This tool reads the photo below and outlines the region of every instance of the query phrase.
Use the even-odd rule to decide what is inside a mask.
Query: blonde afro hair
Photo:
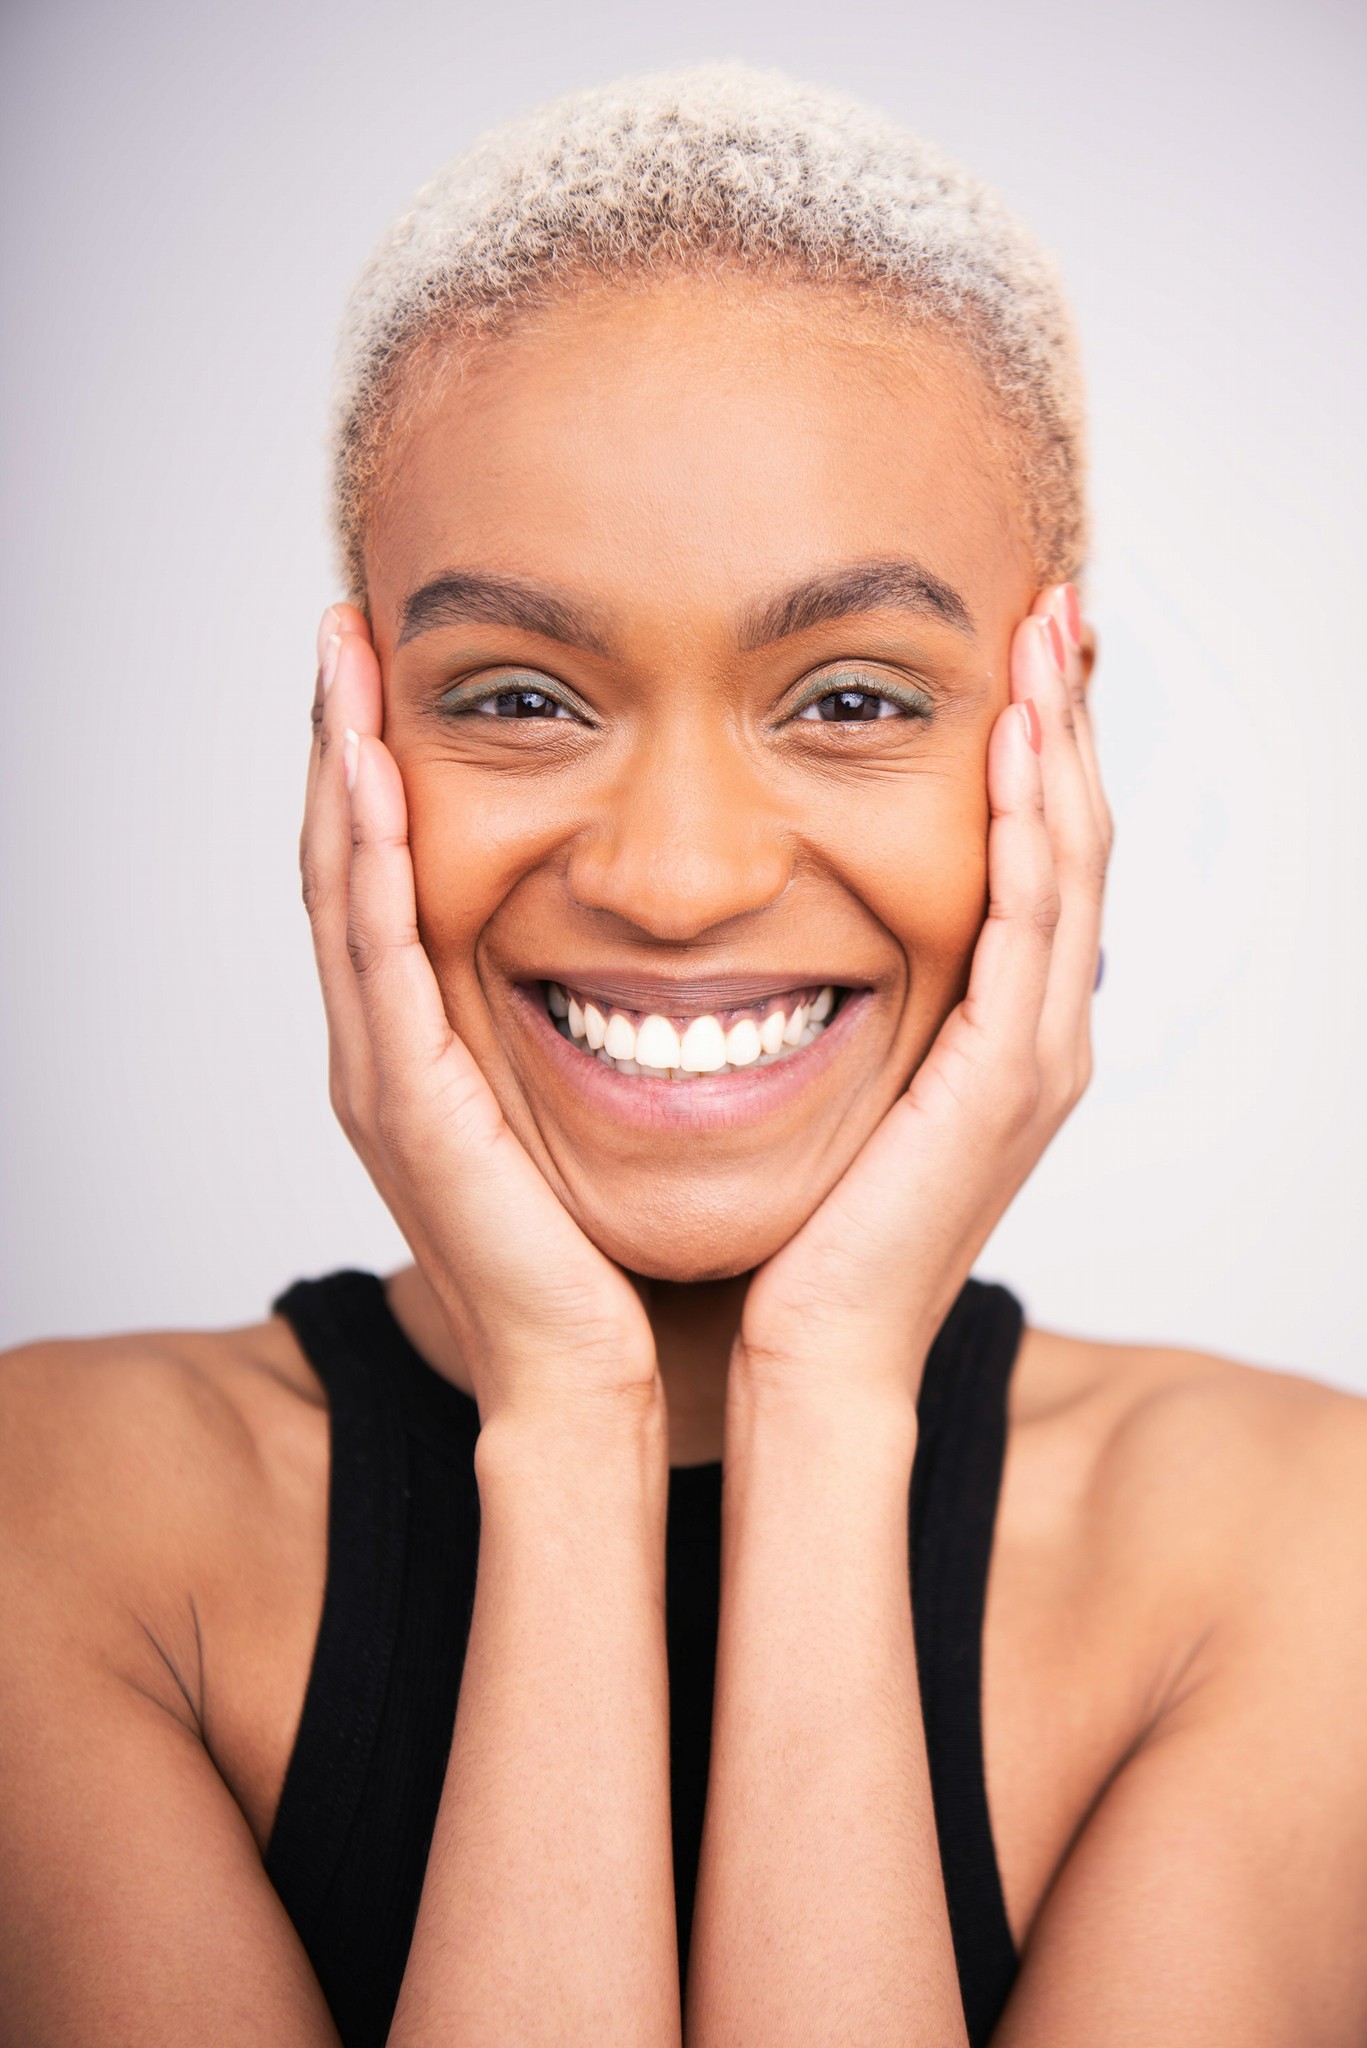
[[[1081,380],[1069,313],[1054,267],[1028,230],[978,178],[885,117],[842,94],[801,85],[780,74],[729,62],[646,76],[575,93],[492,130],[437,175],[393,226],[356,283],[342,325],[334,398],[334,522],[348,586],[364,597],[364,529],[409,366],[425,343],[493,329],[586,277],[608,279],[727,265],[864,291],[913,322],[947,325],[970,347],[1010,431],[1037,570],[1043,583],[1076,575],[1086,546],[1086,520]]]

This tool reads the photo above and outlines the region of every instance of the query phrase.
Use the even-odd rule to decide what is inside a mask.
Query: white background
[[[1367,1327],[1356,1255],[1367,1186],[1361,1022],[1364,1007],[1363,246],[1367,17],[1352,0],[936,1],[859,7],[814,0],[575,0],[439,6],[435,0],[235,0],[235,5],[9,3],[0,33],[4,310],[3,723],[0,727],[0,1336],[252,1320],[295,1274],[399,1259],[399,1238],[329,1117],[320,1012],[294,870],[316,615],[335,589],[322,517],[324,404],[333,330],[350,277],[413,187],[487,123],[567,88],[665,64],[737,55],[872,98],[997,182],[1061,257],[1078,308],[1091,381],[1098,537],[1090,598],[1104,648],[1096,701],[1118,826],[1094,1089],[979,1263],[1020,1289],[1035,1320],[1095,1335],[1184,1341],[1367,1388]]]

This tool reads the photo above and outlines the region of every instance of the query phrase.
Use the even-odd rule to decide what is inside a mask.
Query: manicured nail
[[[1074,648],[1080,648],[1082,641],[1082,622],[1079,597],[1075,586],[1070,583],[1062,586],[1062,605],[1065,628]]]
[[[317,632],[317,659],[320,667],[323,663],[326,647],[330,638],[338,633],[340,628],[340,616],[335,606],[329,606],[324,612]]]
[[[335,674],[341,643],[340,635],[334,633],[327,640],[322,651],[320,673],[320,682],[323,695],[327,694]]]
[[[343,737],[343,762],[346,787],[349,792],[354,789],[357,771],[359,741],[357,733],[352,729],[346,728]]]
[[[1041,751],[1043,740],[1042,728],[1037,708],[1033,699],[1028,698],[1021,701],[1018,706],[1030,746],[1038,755]]]
[[[1047,650],[1059,674],[1063,674],[1065,670],[1066,655],[1063,638],[1057,621],[1051,612],[1041,615],[1042,635],[1047,644]]]

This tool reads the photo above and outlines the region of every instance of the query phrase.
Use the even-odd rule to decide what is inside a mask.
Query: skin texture
[[[986,735],[1006,699],[1009,637],[1035,592],[973,372],[942,342],[891,353],[799,298],[807,317],[795,348],[792,302],[730,284],[725,295],[691,286],[597,296],[545,315],[465,374],[460,400],[419,411],[367,555],[371,619],[385,680],[385,740],[405,782],[423,936],[453,1025],[488,1077],[511,1125],[575,1220],[628,1270],[681,1281],[747,1271],[794,1234],[885,1114],[960,993],[985,902]],[[699,981],[737,969],[791,983],[795,971],[873,990],[858,1046],[781,1118],[708,1141],[617,1128],[573,1098],[535,1058],[509,1001],[509,982],[558,971],[569,979],[646,971]],[[965,595],[977,632],[903,614],[836,622],[746,654],[736,626],[764,597],[821,568],[911,553]],[[402,599],[454,564],[540,579],[602,618],[603,654],[501,629],[448,626],[396,647]],[[455,676],[516,662],[569,684],[599,713],[598,734],[558,721],[439,720],[430,707]],[[897,718],[846,728],[781,719],[802,679],[824,665],[846,669],[931,685],[937,705],[930,725]],[[790,355],[781,384],[768,371],[779,349]]]
[[[905,1510],[924,1348],[992,1226],[1087,1083],[1090,1002],[1109,829],[1085,702],[1091,642],[1068,635],[1067,593],[1034,588],[1000,439],[952,345],[895,338],[811,297],[727,283],[585,296],[439,378],[401,446],[371,534],[369,616],[340,605],[325,619],[302,865],[331,1032],[333,1102],[416,1252],[389,1299],[420,1350],[480,1402],[480,1575],[455,1740],[393,2042],[961,2043],[964,2038],[928,1790],[909,1615]],[[1363,1407],[1320,1387],[1175,1351],[1099,1345],[1028,1330],[1016,1365],[984,1641],[984,1737],[991,1817],[1022,1974],[998,2043],[1356,2044],[1367,2026],[1360,1925],[1367,1880],[1367,1525]],[[335,2042],[307,1961],[260,1868],[306,1685],[326,1566],[327,1415],[319,1387],[284,1325],[33,1347],[4,1362],[0,1440],[0,1996],[26,2042]],[[593,1115],[516,994],[525,980],[590,973],[667,977],[694,996],[728,972],[863,987],[862,1010],[791,1101],[706,1131]],[[672,1947],[662,1589],[666,1460],[725,1459],[723,1594],[711,1782],[687,2004]],[[743,627],[781,588],[837,565],[910,555],[963,596],[975,633],[885,605],[753,648]],[[595,649],[477,620],[399,641],[408,594],[454,568],[549,584],[593,611]],[[808,678],[850,665],[931,696],[933,716],[811,731],[781,718]],[[432,705],[454,683],[518,670],[574,692],[588,723],[442,719]]]

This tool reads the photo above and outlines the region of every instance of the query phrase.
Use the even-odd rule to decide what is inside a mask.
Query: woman
[[[1189,1354],[1069,1340],[1026,1326],[1011,1295],[967,1278],[984,1240],[1086,1084],[1109,824],[1086,705],[1093,644],[1075,594],[1084,534],[1076,368],[1054,278],[1023,230],[968,176],[849,103],[725,67],[584,95],[491,138],[421,196],[359,285],[342,347],[337,512],[351,595],[324,617],[301,864],[331,1032],[333,1102],[414,1251],[404,1272],[301,1283],[253,1328],[33,1347],[6,1360],[3,1485],[4,2012],[15,2042],[428,2043],[1334,2043],[1367,2031],[1367,1524],[1362,1407],[1322,1388]]]

